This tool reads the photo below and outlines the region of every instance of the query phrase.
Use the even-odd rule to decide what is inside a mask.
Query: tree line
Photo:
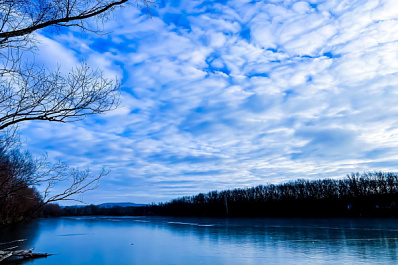
[[[362,174],[354,173],[340,179],[329,179],[307,180],[301,179],[277,185],[271,184],[247,188],[220,191],[216,191],[178,198],[165,203],[153,204],[141,207],[117,207],[104,209],[93,205],[85,207],[67,207],[63,209],[63,215],[120,215],[175,216],[242,217],[398,217],[398,174],[390,172],[371,172]]]

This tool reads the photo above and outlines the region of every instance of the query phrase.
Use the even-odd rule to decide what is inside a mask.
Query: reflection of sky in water
[[[15,228],[11,228],[1,231],[1,241],[24,238],[28,238],[27,245],[35,246],[37,252],[57,253],[49,258],[32,261],[27,264],[156,264],[309,264],[395,264],[398,260],[397,246],[398,232],[398,220],[386,219],[249,219],[183,218],[100,217],[43,219]]]

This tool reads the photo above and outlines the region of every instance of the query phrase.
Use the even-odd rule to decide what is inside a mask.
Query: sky
[[[73,28],[54,34],[39,31],[37,38],[40,42],[35,59],[50,68],[61,66],[65,71],[85,60],[91,67],[101,69],[107,76],[121,80],[122,103],[118,109],[103,115],[91,116],[80,122],[61,124],[45,122],[28,122],[21,129],[25,147],[38,156],[47,153],[50,161],[63,160],[71,166],[83,169],[89,167],[94,174],[104,167],[112,172],[101,180],[99,188],[81,197],[86,203],[117,202],[131,202],[140,203],[163,202],[178,197],[216,190],[250,187],[299,179],[340,178],[352,172],[383,171],[398,171],[398,2],[394,0],[314,0],[302,1],[286,0],[250,1],[232,0],[226,1],[174,0],[170,1],[158,1],[156,7],[151,8],[151,19],[146,11],[133,5],[115,11],[104,25],[107,35],[84,34]]]

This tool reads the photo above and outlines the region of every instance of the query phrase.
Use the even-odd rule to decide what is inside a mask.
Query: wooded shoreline
[[[226,190],[220,192],[216,191],[178,198],[166,203],[153,204],[139,207],[118,207],[104,208],[94,205],[82,207],[71,206],[60,209],[59,216],[100,215],[129,216],[175,216],[218,217],[390,217],[398,217],[398,174],[389,172],[373,172],[361,174],[355,173],[341,179],[329,179],[307,180],[301,179],[277,185],[271,184],[242,189]]]
[[[353,174],[341,179],[329,179],[307,180],[301,179],[277,185],[271,184],[258,186],[249,188],[209,192],[175,199],[169,202],[142,206],[126,206],[102,207],[97,205],[61,207],[57,205],[51,205],[40,212],[40,217],[85,216],[165,216],[188,217],[329,217],[375,217],[398,218],[398,173],[372,172],[374,173]],[[19,240],[0,244],[0,262],[13,258],[22,259],[28,259],[50,256],[46,253],[34,253],[32,249],[18,249],[17,243],[24,241]]]

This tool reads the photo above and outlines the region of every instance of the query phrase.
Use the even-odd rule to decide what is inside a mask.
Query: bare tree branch
[[[87,64],[82,64],[81,66],[74,69],[66,76],[61,75],[60,71],[49,73],[43,69],[37,70],[25,69],[22,74],[18,74],[8,75],[7,78],[0,79],[0,130],[4,129],[24,121],[35,120],[42,120],[60,122],[71,122],[80,120],[84,118],[88,115],[99,114],[114,109],[118,106],[120,101],[118,92],[119,84],[116,80],[106,79],[100,71],[91,71]]]
[[[53,11],[51,7],[47,7],[42,11],[50,11],[50,10],[54,12],[53,16],[48,20],[45,19],[45,13],[43,12],[29,25],[24,28],[19,29],[15,28],[13,30],[4,32],[0,32],[1,43],[8,40],[9,38],[23,36],[31,33],[37,30],[54,25],[59,26],[69,26],[67,23],[74,21],[80,21],[89,18],[93,17],[106,12],[111,9],[115,7],[124,4],[129,0],[120,0],[122,1],[117,1],[105,3],[103,5],[99,5],[99,3],[91,8],[81,12],[76,15],[70,15],[73,13],[75,5],[70,5],[66,6],[66,10],[56,10],[61,13],[61,15],[65,14],[65,16],[58,18],[57,14]],[[9,7],[7,10],[7,14],[9,17],[10,11]],[[73,24],[75,27],[81,24]]]
[[[93,70],[85,63],[76,67],[66,74],[62,74],[61,69],[49,70],[35,64],[24,61],[24,53],[28,52],[33,53],[36,44],[34,32],[47,28],[58,29],[64,27],[77,27],[85,31],[98,33],[102,31],[98,24],[95,28],[89,23],[93,20],[104,22],[114,9],[132,2],[138,5],[139,1],[149,10],[150,0],[0,0],[0,225],[21,221],[46,205],[55,202],[67,200],[80,201],[75,196],[96,188],[99,180],[109,172],[103,170],[97,177],[92,177],[88,169],[83,171],[71,168],[64,163],[49,164],[45,158],[35,159],[27,152],[19,151],[17,132],[18,125],[24,122],[37,120],[64,123],[78,121],[90,115],[103,113],[115,109],[119,104],[119,82],[115,79],[106,78],[100,70]],[[71,181],[63,191],[54,194],[54,187],[62,182]],[[36,190],[39,185],[45,188],[40,193]]]
[[[100,33],[101,29],[90,26],[90,19],[94,18],[98,21],[104,21],[115,8],[127,4],[130,0],[88,0],[83,1],[77,0],[0,0],[0,131],[26,121],[38,120],[64,123],[82,120],[88,115],[99,114],[115,109],[119,103],[118,87],[120,86],[118,80],[106,78],[100,70],[93,70],[86,64],[76,67],[68,74],[62,75],[60,69],[54,71],[45,69],[33,63],[23,62],[22,55],[26,52],[32,52],[35,48],[35,43],[33,32],[47,27],[78,27],[84,30]],[[131,0],[138,5],[141,1],[149,9],[150,0]]]
[[[121,7],[130,0],[121,0],[117,1],[111,0],[93,0],[89,1],[69,0],[58,0],[54,1],[46,0],[39,1],[29,0],[0,0],[0,45],[13,41],[13,38],[25,37],[35,31],[52,26],[61,27],[77,26],[83,29],[89,29],[87,19],[91,18],[102,19],[106,18],[115,7]],[[142,4],[149,10],[149,5],[154,3],[149,0],[141,0]],[[138,5],[138,0],[132,0]],[[17,41],[28,40],[23,38]]]
[[[47,157],[37,158],[33,158],[29,152],[22,152],[17,149],[8,149],[4,146],[0,146],[0,225],[22,221],[36,212],[46,205],[52,203],[68,200],[82,202],[76,196],[97,188],[99,180],[110,172],[103,169],[98,175],[93,177],[89,169],[81,170],[69,167],[66,163],[60,162],[53,164],[48,162]],[[54,187],[62,183],[66,183],[65,188],[61,191],[54,192]],[[35,187],[45,186],[40,193]]]

